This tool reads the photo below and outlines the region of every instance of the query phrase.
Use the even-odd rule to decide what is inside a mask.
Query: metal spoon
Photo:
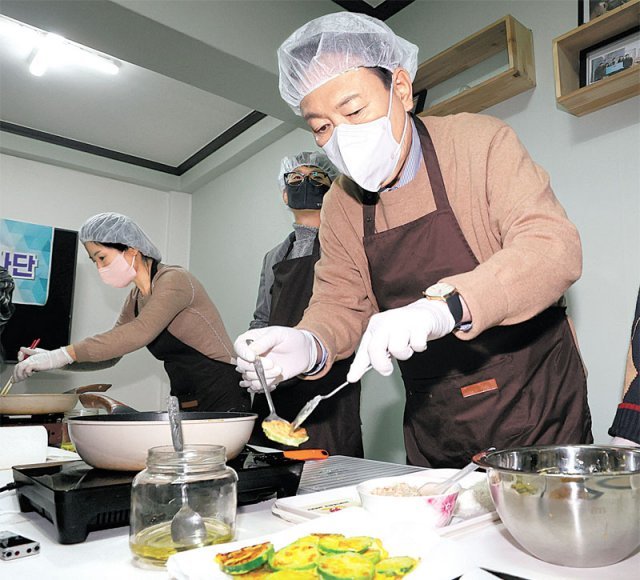
[[[182,546],[196,547],[202,545],[207,536],[207,531],[203,518],[196,512],[189,507],[185,483],[181,483],[182,506],[172,519],[170,529],[173,542]],[[178,404],[178,399],[174,396],[169,396],[168,413],[171,429],[172,439],[174,448],[177,453],[182,453],[184,448],[181,422]]]
[[[445,493],[449,488],[469,474],[477,469],[478,465],[472,462],[453,475],[442,482],[427,482],[418,488],[418,495],[440,495]]]
[[[279,421],[289,423],[288,421],[277,415],[272,398],[271,393],[268,387],[261,358],[257,355],[255,357],[254,364],[255,370],[267,401],[270,413],[264,418],[263,423],[271,421]],[[251,338],[246,340],[247,345],[250,345],[253,341]]]
[[[298,414],[297,414],[292,423],[292,430],[298,429],[301,425],[310,415],[316,408],[320,402],[333,396],[348,385],[350,384],[349,381],[345,381],[345,382],[329,393],[325,395],[317,395],[307,402]],[[372,367],[370,364],[365,370],[363,374],[369,371]]]

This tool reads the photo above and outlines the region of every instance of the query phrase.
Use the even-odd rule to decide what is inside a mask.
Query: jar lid
[[[187,472],[194,471],[203,471],[219,465],[224,465],[226,460],[226,448],[221,445],[194,444],[184,446],[183,451],[178,452],[171,446],[161,446],[153,447],[148,450],[147,461],[147,466],[163,469],[183,471]]]

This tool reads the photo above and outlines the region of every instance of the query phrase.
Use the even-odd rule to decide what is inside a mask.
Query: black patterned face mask
[[[331,181],[329,177],[324,171],[314,170],[306,175],[297,171],[293,171],[285,174],[284,178],[288,201],[288,206],[293,209],[304,210],[319,210],[322,206],[323,197],[330,187]]]
[[[14,281],[5,268],[0,267],[0,328],[2,328],[11,317],[15,308],[12,302],[12,296],[14,288]]]
[[[12,296],[14,288],[14,281],[5,268],[0,266],[0,337],[4,328],[13,314],[15,307],[12,303]],[[1,341],[0,344],[0,370],[2,370],[4,359],[4,352]]]
[[[288,206],[293,209],[304,210],[318,210],[322,207],[322,203],[324,195],[328,190],[330,186],[315,184],[306,178],[303,182],[297,185],[286,185],[288,201]]]

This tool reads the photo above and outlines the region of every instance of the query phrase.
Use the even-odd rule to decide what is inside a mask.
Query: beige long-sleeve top
[[[460,114],[451,116],[423,118],[434,143],[450,204],[464,235],[480,264],[472,271],[442,279],[456,287],[468,305],[474,323],[470,331],[455,333],[461,340],[471,340],[490,327],[514,324],[529,319],[557,301],[567,288],[581,276],[582,258],[579,235],[552,191],[548,174],[532,160],[512,129],[500,120],[484,115]],[[324,198],[320,231],[322,255],[316,266],[313,297],[298,327],[313,332],[328,350],[328,365],[313,378],[324,376],[335,358],[346,358],[355,349],[371,316],[379,310],[372,288],[368,264],[363,245],[362,203],[345,192],[338,178]],[[415,178],[405,186],[381,193],[376,212],[376,231],[381,232],[407,223],[436,210],[435,203],[423,160]]]
[[[182,267],[159,264],[157,273],[152,281],[151,292],[148,296],[143,296],[136,287],[129,294],[114,328],[106,332],[85,339],[73,345],[78,362],[97,362],[117,358],[146,346],[154,340],[166,328],[174,337],[208,357],[226,363],[230,363],[233,351],[231,342],[218,311],[200,282],[189,272]],[[136,318],[134,307],[137,300],[139,313]]]

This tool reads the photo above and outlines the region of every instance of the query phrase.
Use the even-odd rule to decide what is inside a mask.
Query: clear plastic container
[[[184,450],[178,453],[170,446],[155,447],[148,450],[147,467],[134,478],[132,485],[129,544],[137,565],[144,567],[164,566],[168,557],[180,551],[230,541],[234,538],[237,503],[237,473],[226,465],[225,447],[217,445],[185,445]],[[171,521],[182,505],[182,486],[185,486],[188,505],[203,518],[207,532],[206,539],[199,545],[181,545],[173,541],[171,534]]]

